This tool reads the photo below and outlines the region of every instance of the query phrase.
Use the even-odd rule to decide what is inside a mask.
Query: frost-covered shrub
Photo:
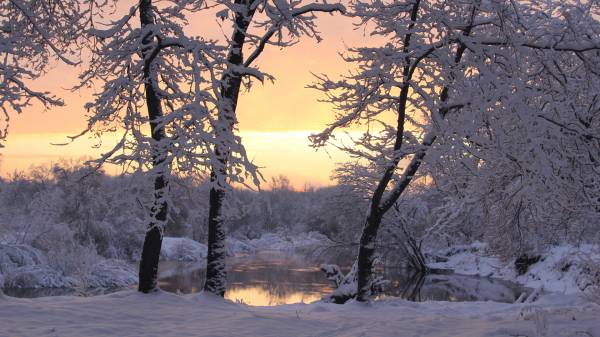
[[[74,287],[78,285],[77,280],[71,277],[66,276],[59,271],[56,270],[47,265],[31,265],[17,268],[13,270],[5,276],[4,287],[13,288],[63,288]]]
[[[45,262],[45,258],[42,252],[28,245],[10,245],[0,244],[0,274],[6,274],[11,270],[21,267],[41,264]]]
[[[136,199],[142,190],[137,186],[143,186],[143,176],[110,177],[76,164],[64,162],[52,167],[38,167],[25,174],[17,174],[7,180],[0,182],[0,219],[0,233],[5,243],[20,244],[24,247],[32,246],[43,258],[26,265],[36,265],[30,269],[16,270],[4,276],[5,282],[19,286],[98,286],[110,286],[135,283],[135,268],[119,266],[106,269],[106,259],[134,260],[138,257],[145,228],[143,214],[143,199]]]
[[[161,259],[179,261],[200,261],[205,259],[207,254],[207,246],[203,244],[188,238],[163,237],[161,253]]]
[[[73,242],[71,243],[65,243],[63,246],[55,247],[47,252],[49,265],[54,269],[66,275],[77,278],[83,281],[84,285],[90,274],[95,270],[96,266],[102,259],[96,252],[95,246],[91,245],[85,246]]]
[[[137,273],[134,267],[122,261],[116,260],[102,260],[94,265],[89,274],[82,278],[83,283],[86,287],[103,288],[117,288],[126,286],[137,283],[138,279]]]

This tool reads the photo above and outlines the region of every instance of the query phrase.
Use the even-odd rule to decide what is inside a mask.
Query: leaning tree
[[[371,33],[384,41],[380,46],[352,48],[343,58],[357,69],[337,81],[323,74],[313,87],[323,92],[336,109],[336,120],[322,132],[310,137],[315,147],[320,147],[332,142],[356,159],[343,170],[354,176],[378,177],[371,193],[370,204],[360,240],[357,262],[333,296],[335,301],[341,302],[355,296],[362,301],[369,299],[374,285],[373,268],[378,232],[384,216],[407,190],[425,160],[432,166],[452,161],[451,154],[461,153],[470,158],[477,158],[478,151],[492,149],[497,145],[497,138],[481,143],[479,137],[502,132],[516,120],[508,121],[502,112],[509,109],[514,115],[528,115],[553,105],[557,106],[568,91],[558,85],[543,85],[539,83],[558,77],[558,83],[566,84],[570,75],[563,70],[557,72],[554,65],[562,55],[570,55],[570,61],[590,66],[596,61],[600,41],[597,37],[597,3],[567,5],[557,1],[508,1],[492,2],[472,0],[458,1],[374,1],[352,1],[351,11]],[[336,130],[359,126],[366,128],[361,138],[338,142],[333,141]],[[499,120],[494,130],[488,120],[492,115]],[[576,83],[571,89],[580,89]],[[488,161],[495,162],[493,155]]]

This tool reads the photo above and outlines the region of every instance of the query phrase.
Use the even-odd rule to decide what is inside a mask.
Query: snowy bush
[[[77,286],[78,284],[77,280],[71,277],[65,276],[60,272],[46,265],[30,265],[13,269],[5,277],[4,287],[21,288],[68,288]]]
[[[92,267],[89,276],[84,281],[85,287],[104,288],[118,288],[137,283],[138,279],[138,276],[135,268],[122,261],[116,260],[103,260]]]
[[[243,255],[250,254],[254,254],[257,250],[257,248],[246,241],[242,241],[235,238],[229,237],[226,239],[227,255],[230,256]]]
[[[191,239],[187,238],[163,237],[161,253],[161,258],[165,260],[184,261],[202,261],[206,258],[207,252],[207,246]]]
[[[12,245],[0,244],[0,274],[5,274],[11,270],[21,267],[41,264],[45,262],[45,259],[42,252],[28,245]]]

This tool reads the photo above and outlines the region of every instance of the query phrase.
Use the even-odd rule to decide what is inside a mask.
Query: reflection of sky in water
[[[317,266],[319,264],[302,257],[285,255],[281,253],[261,253],[255,256],[237,257],[228,260],[228,287],[225,297],[233,301],[242,302],[249,305],[266,306],[304,302],[309,303],[315,301],[332,292],[331,286]],[[387,268],[381,271],[390,283],[382,297],[390,296],[399,297],[414,301],[486,301],[513,302],[524,291],[529,291],[511,283],[496,279],[452,274],[446,275],[437,274],[423,275],[409,273],[405,270],[396,268]],[[204,269],[197,265],[179,262],[160,262],[160,287],[165,290],[174,292],[193,293],[200,291],[204,280]]]
[[[230,286],[226,293],[225,298],[238,302],[242,302],[249,305],[258,306],[269,306],[285,304],[299,303],[301,302],[306,303],[310,303],[321,299],[321,293],[290,292],[283,295],[282,294],[274,295],[265,288],[258,286],[244,287],[246,286]]]
[[[332,292],[331,288],[323,273],[319,269],[316,263],[312,263],[303,258],[284,255],[280,253],[262,253],[255,256],[239,257],[228,259],[228,285],[225,297],[231,300],[257,306],[268,306],[303,302],[308,303],[320,300],[322,295]],[[197,265],[178,262],[162,262],[159,268],[160,278],[159,285],[163,290],[185,293],[195,293],[201,290],[204,279],[204,269]]]

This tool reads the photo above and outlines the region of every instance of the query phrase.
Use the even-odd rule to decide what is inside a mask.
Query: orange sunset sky
[[[352,19],[338,15],[320,14],[318,21],[323,40],[321,44],[306,38],[290,48],[282,49],[271,46],[266,49],[258,63],[261,69],[275,76],[276,80],[274,84],[267,82],[263,85],[254,85],[250,93],[243,93],[238,106],[239,128],[249,155],[263,168],[263,173],[268,180],[273,176],[281,174],[288,176],[297,189],[307,184],[318,186],[333,184],[329,177],[335,163],[346,159],[345,155],[332,148],[316,151],[310,147],[307,138],[310,133],[319,131],[334,119],[330,104],[318,102],[322,95],[314,90],[304,87],[315,79],[310,73],[326,73],[334,76],[347,72],[347,66],[338,55],[349,46],[358,46],[364,44],[366,38],[362,29],[356,30]],[[33,83],[33,88],[48,90],[64,99],[66,106],[45,111],[38,106],[31,107],[19,115],[12,115],[6,147],[1,150],[2,156],[0,172],[5,176],[16,170],[24,170],[33,165],[53,162],[60,158],[71,159],[97,155],[109,146],[116,136],[108,135],[104,137],[105,146],[100,149],[92,149],[93,140],[81,139],[67,146],[50,145],[66,141],[66,136],[78,133],[86,124],[85,112],[82,105],[90,99],[90,92],[73,93],[65,89],[77,83],[78,68],[57,64],[52,66],[47,75]],[[217,23],[215,15],[194,21],[187,27],[188,31],[196,30],[212,37],[222,38],[223,34]]]

